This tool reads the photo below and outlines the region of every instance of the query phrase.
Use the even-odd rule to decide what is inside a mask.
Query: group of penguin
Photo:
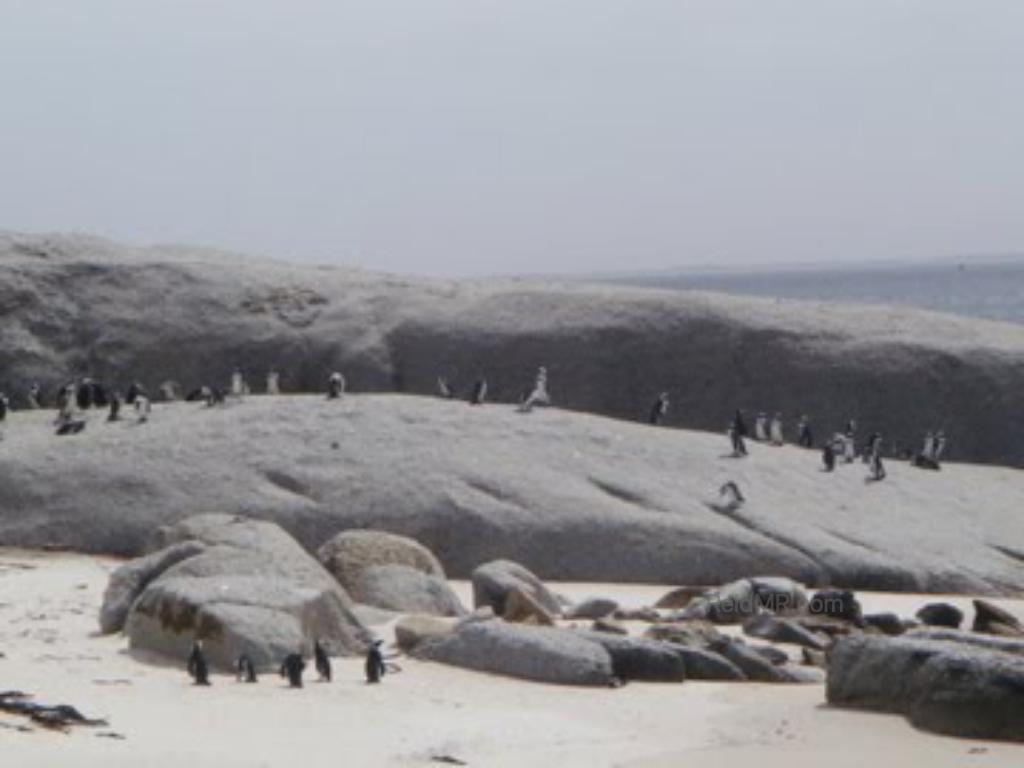
[[[204,654],[202,640],[194,640],[187,662],[187,672],[197,686],[210,686],[209,666]],[[368,650],[365,661],[365,674],[367,683],[380,683],[385,674],[387,666],[380,648],[382,641],[378,640],[372,643]],[[306,661],[301,653],[291,653],[285,657],[279,670],[280,676],[288,679],[291,688],[302,688]],[[324,647],[319,641],[315,641],[313,651],[315,667],[321,682],[332,682],[332,668],[330,659]],[[236,678],[239,682],[252,683],[258,682],[257,671],[251,658],[246,654],[241,654],[234,663]]]

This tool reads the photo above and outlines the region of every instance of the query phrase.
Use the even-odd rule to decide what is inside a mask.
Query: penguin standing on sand
[[[925,458],[934,460],[935,456],[935,438],[932,432],[928,431],[925,436],[923,447],[921,453]]]
[[[241,369],[236,367],[232,373],[231,378],[230,389],[231,395],[237,399],[241,399],[246,393],[247,389]]]
[[[236,678],[239,682],[254,683],[258,681],[256,669],[250,657],[246,654],[241,654],[235,662]]]
[[[938,431],[935,435],[933,455],[932,458],[937,464],[941,459],[946,448],[947,440],[943,431]]]
[[[655,402],[650,412],[649,421],[651,425],[659,426],[668,412],[669,404],[668,392],[662,392]]]
[[[7,415],[9,408],[9,400],[4,393],[0,392],[0,422],[4,421]]]
[[[272,370],[267,373],[266,388],[266,394],[271,395],[280,395],[280,387],[279,374],[276,370]]]
[[[288,679],[290,687],[295,688],[303,688],[302,676],[306,665],[301,653],[291,653],[286,656],[280,669],[280,675]]]
[[[41,407],[42,400],[41,389],[38,383],[33,383],[30,387],[26,398],[29,409],[37,409]]]
[[[742,409],[737,409],[734,415],[732,424],[737,434],[740,438],[746,437],[748,434],[748,430],[743,413]]]
[[[331,682],[332,678],[332,671],[330,659],[321,643],[318,640],[314,642],[314,658],[316,671],[319,675],[322,682]]]
[[[365,662],[366,683],[379,683],[385,674],[385,664],[383,655],[380,649],[382,642],[381,640],[375,640],[368,650]]]
[[[879,451],[876,451],[871,454],[870,463],[870,467],[871,473],[868,479],[875,481],[875,482],[883,480],[886,476],[886,472]]]
[[[151,410],[151,404],[148,397],[140,394],[136,396],[134,403],[134,408],[137,416],[137,420],[140,424],[148,422]]]
[[[454,395],[447,381],[444,377],[438,376],[437,379],[437,387],[439,396],[444,399],[453,399]]]
[[[770,423],[770,440],[772,445],[779,446],[784,444],[782,421],[782,414],[777,412],[773,417]]]
[[[206,686],[210,686],[208,664],[203,653],[201,640],[194,640],[191,652],[188,659],[187,666],[188,673],[193,678],[195,685]]]

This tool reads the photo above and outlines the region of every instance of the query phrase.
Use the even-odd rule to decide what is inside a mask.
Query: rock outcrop
[[[909,634],[898,638],[855,636],[840,639],[829,652],[826,693],[829,704],[904,714],[918,728],[960,737],[1024,741],[1024,656],[993,644],[994,639],[981,636],[983,643],[958,641],[963,634],[952,630],[931,630],[944,634],[931,637]]]
[[[445,579],[444,568],[430,550],[412,538],[377,530],[346,530],[332,537],[318,548],[317,557],[325,568],[332,573],[341,585],[355,601],[370,603],[362,594],[365,570],[372,567],[390,565],[400,565],[415,569],[429,576]]]
[[[240,653],[247,653],[259,668],[274,667],[287,653],[310,650],[314,640],[319,640],[338,653],[361,652],[371,636],[351,612],[349,598],[328,573],[289,536],[272,523],[224,515],[200,515],[160,530],[154,545],[166,547],[147,557],[134,572],[147,574],[147,582],[131,606],[124,626],[131,648],[184,659],[194,638],[204,640],[204,650],[211,664],[228,670]],[[119,590],[110,590],[101,615],[110,615],[123,601]],[[185,546],[198,543],[192,555],[185,554]]]
[[[564,629],[518,625],[493,620],[463,622],[452,635],[425,639],[415,646],[414,655],[420,658],[475,670],[542,682],[572,685],[610,685],[615,678],[611,657],[601,644]]]
[[[388,610],[406,613],[416,613],[440,616],[461,616],[467,612],[458,597],[444,579],[425,573],[410,566],[393,564],[367,567],[362,572],[358,590],[360,602]]]
[[[274,520],[312,552],[340,532],[372,527],[415,539],[435,554],[449,576],[466,579],[478,565],[498,559],[514,560],[544,579],[719,585],[755,574],[780,574],[808,585],[837,584],[852,588],[998,594],[1024,589],[1024,573],[1014,552],[1024,552],[1024,528],[1017,523],[1024,500],[1016,470],[946,465],[942,473],[925,473],[890,462],[888,482],[865,485],[860,464],[819,473],[817,455],[797,448],[751,446],[751,455],[741,461],[723,457],[725,436],[645,426],[549,408],[522,415],[506,405],[472,408],[464,403],[397,395],[353,395],[336,402],[321,396],[255,396],[214,408],[186,401],[155,405],[148,424],[107,423],[103,413],[89,413],[90,426],[78,436],[54,437],[51,412],[9,413],[0,447],[0,544],[136,556],[146,551],[153,530],[204,508]],[[740,483],[748,501],[730,517],[713,512],[701,502],[725,473]]]

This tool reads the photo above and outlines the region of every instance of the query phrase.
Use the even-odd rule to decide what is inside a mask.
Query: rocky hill
[[[1024,327],[916,311],[733,297],[699,293],[507,280],[456,282],[407,278],[328,267],[297,266],[188,248],[132,248],[85,236],[35,236],[0,234],[0,388],[19,400],[32,381],[51,390],[71,375],[85,375],[122,384],[137,378],[152,387],[169,378],[187,389],[203,384],[224,384],[236,365],[255,383],[272,367],[280,371],[285,390],[320,390],[329,371],[342,370],[354,390],[431,393],[440,374],[465,393],[477,377],[487,376],[492,398],[513,402],[528,388],[537,365],[549,367],[551,393],[559,407],[642,420],[658,392],[669,389],[672,401],[668,424],[721,432],[736,407],[782,413],[791,425],[800,413],[809,413],[820,434],[856,417],[864,434],[880,428],[888,437],[917,445],[926,429],[943,428],[951,438],[949,456],[962,460],[1024,465]]]
[[[747,459],[728,458],[725,435],[653,427],[556,409],[520,413],[508,405],[471,406],[462,402],[403,395],[356,395],[330,401],[320,395],[256,396],[210,408],[198,403],[157,404],[148,423],[106,422],[104,413],[91,412],[84,433],[55,437],[51,411],[20,411],[8,417],[0,447],[0,545],[57,546],[92,552],[138,554],[158,526],[203,511],[249,514],[277,521],[312,551],[342,528],[378,528],[414,537],[436,552],[450,576],[465,577],[477,564],[500,557],[519,561],[543,577],[571,580],[712,584],[758,574],[785,574],[808,584],[891,590],[1018,594],[1024,587],[1024,486],[1020,469],[947,464],[937,473],[889,461],[887,480],[867,484],[864,464],[840,465],[833,474],[821,472],[817,451],[752,444]],[[735,511],[715,511],[719,485],[731,478],[748,500]]]

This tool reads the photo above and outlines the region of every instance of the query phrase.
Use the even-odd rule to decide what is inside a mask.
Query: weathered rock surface
[[[506,612],[506,602],[511,592],[518,591],[529,598],[550,617],[560,615],[562,609],[556,597],[535,574],[518,563],[506,560],[497,560],[478,566],[471,574],[475,608],[486,606],[492,608],[496,614],[504,616]]]
[[[167,566],[159,574],[149,567],[149,581],[131,607],[125,626],[131,648],[184,659],[193,640],[203,638],[206,657],[215,667],[230,668],[237,655],[246,652],[259,668],[274,667],[287,653],[310,649],[317,638],[338,653],[362,652],[370,634],[350,611],[351,601],[331,576],[288,535],[272,523],[240,517],[210,514],[192,517],[161,530],[155,538],[156,544],[168,547],[147,558],[148,565],[159,563]],[[196,541],[203,545],[191,556],[175,559],[168,554]]]
[[[694,599],[675,616],[681,619],[706,619],[719,624],[741,623],[745,620],[761,613],[795,613],[807,607],[808,599],[802,586],[789,579],[774,577],[755,577],[738,580],[708,591],[703,595]]]
[[[401,650],[408,653],[425,639],[443,637],[453,634],[456,625],[453,620],[435,616],[417,615],[411,615],[400,618],[395,624],[395,631],[396,643]]]
[[[827,639],[806,629],[795,621],[770,615],[762,614],[753,617],[744,622],[743,631],[748,635],[778,643],[790,643],[817,650],[824,650],[827,644]]]
[[[420,658],[476,670],[536,681],[572,685],[609,685],[615,680],[611,657],[601,644],[585,638],[570,630],[509,624],[501,620],[467,622],[460,625],[455,633],[447,637],[429,638],[415,646],[414,655]]]
[[[607,617],[614,613],[619,609],[619,605],[617,601],[607,598],[596,597],[587,599],[575,605],[565,612],[566,619],[591,619],[595,620]]]
[[[417,613],[441,616],[460,616],[467,612],[458,597],[444,579],[423,572],[407,565],[390,564],[366,567],[361,574],[358,591],[360,601],[372,606],[407,613]]]
[[[334,536],[319,547],[317,557],[321,563],[338,581],[355,601],[372,604],[362,593],[365,570],[371,567],[389,565],[402,565],[443,580],[446,576],[442,565],[428,549],[414,539],[378,530],[346,530]]]
[[[929,639],[911,634],[896,638],[861,636],[840,639],[829,652],[826,694],[830,704],[905,714],[918,728],[961,737],[1024,741],[1024,657],[972,643],[955,641],[955,630],[930,630],[944,633],[948,639]]]
[[[602,646],[610,655],[615,676],[623,681],[682,682],[686,676],[685,658],[670,644],[644,638],[628,637],[603,632],[580,631],[580,635]]]
[[[988,601],[975,599],[973,603],[975,610],[975,617],[971,628],[977,632],[1016,637],[1024,636],[1024,627],[1018,617]]]
[[[542,626],[553,626],[555,622],[555,616],[544,608],[536,598],[521,587],[513,586],[505,596],[502,617],[505,621],[516,623],[531,624]]]
[[[962,611],[949,603],[929,603],[916,612],[916,618],[925,625],[952,628],[959,628],[964,618]]]
[[[748,460],[722,459],[724,436],[648,427],[549,408],[522,415],[503,405],[472,408],[463,403],[395,395],[355,395],[338,402],[319,396],[255,396],[214,409],[188,401],[156,405],[148,424],[106,423],[104,413],[87,415],[96,422],[72,439],[53,436],[50,411],[10,413],[0,445],[0,545],[50,546],[134,556],[145,551],[153,529],[199,510],[216,509],[274,520],[312,552],[340,531],[371,526],[414,538],[435,553],[449,575],[465,579],[478,565],[498,558],[517,560],[542,579],[718,584],[760,573],[780,573],[806,584],[838,583],[879,589],[995,593],[1024,589],[1024,572],[1011,552],[1024,550],[1024,528],[1017,523],[1024,499],[1017,470],[946,465],[942,473],[924,473],[891,462],[888,482],[864,486],[861,467],[827,475],[817,470],[817,457],[796,448],[753,448]],[[736,517],[714,513],[701,502],[724,471],[738,481],[748,499]]]
[[[687,679],[694,680],[717,681],[744,681],[748,679],[747,675],[736,665],[715,652],[701,648],[684,645],[675,645],[674,650],[683,659]]]
[[[200,553],[205,549],[205,545],[196,541],[184,541],[172,545],[146,556],[141,557],[124,564],[112,573],[103,597],[99,619],[100,628],[103,633],[112,633],[122,629],[132,605],[147,585],[169,567],[180,561]]]

